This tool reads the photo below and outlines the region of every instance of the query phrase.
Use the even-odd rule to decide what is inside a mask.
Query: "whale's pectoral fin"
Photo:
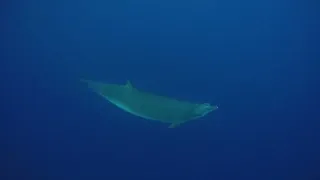
[[[181,124],[179,123],[173,123],[167,128],[174,128],[179,126]]]

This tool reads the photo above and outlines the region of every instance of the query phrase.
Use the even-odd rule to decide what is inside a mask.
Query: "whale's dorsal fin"
[[[128,80],[127,79],[126,87],[132,89],[133,87],[130,81]]]

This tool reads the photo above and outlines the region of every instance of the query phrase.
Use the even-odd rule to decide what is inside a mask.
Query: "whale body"
[[[158,121],[165,123],[170,123],[169,128],[173,128],[179,125],[188,121],[200,118],[217,109],[218,109],[218,106],[207,103],[193,103],[185,101],[181,101],[173,98],[157,95],[139,90],[132,85],[128,80],[125,85],[103,83],[89,80],[80,80],[86,83],[90,89],[121,109],[136,116],[149,120]]]

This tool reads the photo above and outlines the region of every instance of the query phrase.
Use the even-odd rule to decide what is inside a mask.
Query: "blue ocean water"
[[[38,180],[74,179],[115,180],[133,179],[146,180],[180,179],[187,180],[223,180],[244,179],[249,180],[320,179],[320,156],[318,102],[318,84],[319,36],[318,1],[291,1],[287,0],[255,1],[219,0],[215,1],[143,0],[109,1],[93,0],[19,1],[2,1],[0,10],[1,14],[1,112],[1,179]],[[199,120],[187,123],[175,129],[168,129],[166,124],[150,122],[121,111],[90,91],[85,85],[78,81],[82,78],[123,84],[129,79],[136,88],[163,95],[198,102],[207,102],[220,105],[218,110]]]

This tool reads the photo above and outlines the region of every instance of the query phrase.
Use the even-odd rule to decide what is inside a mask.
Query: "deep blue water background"
[[[258,180],[297,179],[301,180],[320,179],[319,110],[318,95],[319,25],[317,18],[318,1],[277,0],[265,1],[243,0],[194,1],[164,0],[122,0],[118,1],[84,0],[63,0],[49,1],[31,0],[27,1],[5,1],[1,3],[1,112],[1,179],[47,179],[51,180],[60,179],[76,180],[89,179],[141,180],[145,179],[224,180],[235,179]],[[129,79],[137,88],[181,99],[218,104],[220,109],[197,121],[187,123],[177,129],[169,129],[164,124],[146,121],[123,112],[88,90],[86,86],[79,82],[80,77],[112,83],[124,83]]]

